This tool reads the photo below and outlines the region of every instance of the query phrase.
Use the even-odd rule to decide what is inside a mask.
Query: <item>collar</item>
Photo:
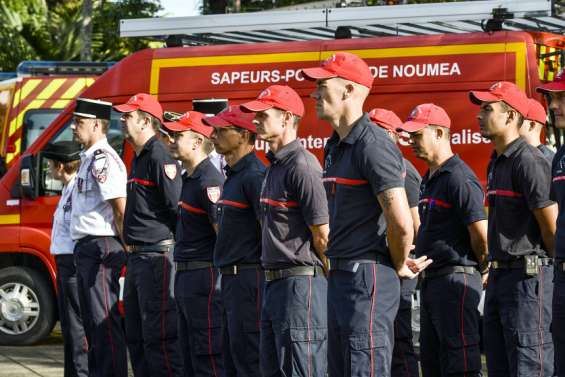
[[[523,138],[519,137],[518,138],[510,143],[507,147],[502,154],[504,156],[507,158],[511,157],[512,155],[521,149],[526,143],[526,142]]]
[[[285,145],[275,153],[269,151],[266,156],[271,163],[279,162],[286,158],[292,154],[301,147],[301,143],[297,138],[291,142]]]
[[[426,177],[427,175],[428,179],[432,179],[438,176],[442,173],[447,172],[451,172],[457,169],[461,161],[460,156],[459,158],[458,154],[455,154],[448,159],[437,169],[433,175],[433,176],[429,177],[429,175],[430,169],[426,173]]]
[[[371,123],[368,117],[368,113],[364,113],[363,116],[358,119],[352,126],[351,130],[345,138],[340,141],[343,143],[349,144],[351,145],[356,143],[364,132],[368,125],[372,124]]]
[[[109,147],[110,147],[107,141],[107,138],[104,136],[103,138],[99,140],[89,148],[87,150],[80,152],[81,159],[83,159],[91,156],[96,150],[103,149]]]
[[[145,143],[139,155],[140,156],[146,151],[150,151],[158,140],[157,135],[154,135]]]
[[[200,162],[196,167],[193,172],[188,178],[195,179],[199,178],[202,174],[205,174],[205,171],[211,166],[215,169],[216,169],[210,160],[210,158],[208,157]]]
[[[251,152],[242,157],[233,167],[228,166],[227,164],[224,168],[225,171],[228,176],[232,175],[242,170],[246,167],[251,164],[251,162],[255,159],[255,155],[253,151],[251,151]]]

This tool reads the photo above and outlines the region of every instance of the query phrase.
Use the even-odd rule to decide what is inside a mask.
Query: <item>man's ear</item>
[[[349,98],[353,93],[355,89],[355,87],[353,84],[349,83],[347,83],[346,85],[345,83],[343,94],[343,99]]]

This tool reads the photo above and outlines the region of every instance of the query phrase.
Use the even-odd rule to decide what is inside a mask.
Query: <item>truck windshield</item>
[[[37,139],[50,124],[62,111],[62,109],[32,109],[34,110],[29,110],[25,113],[23,123],[24,130],[21,150],[24,151]]]

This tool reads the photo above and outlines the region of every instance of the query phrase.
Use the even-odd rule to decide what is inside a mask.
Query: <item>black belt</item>
[[[191,261],[189,262],[176,262],[176,271],[178,272],[183,271],[187,271],[201,269],[213,267],[213,266],[212,262],[196,261]]]
[[[222,275],[238,275],[239,271],[244,270],[255,269],[260,268],[260,264],[241,264],[237,265],[233,265],[219,268]]]
[[[445,266],[440,268],[431,270],[425,270],[420,273],[423,279],[429,278],[433,278],[448,275],[454,273],[462,273],[472,275],[478,271],[475,267],[471,266]]]
[[[94,240],[102,238],[113,238],[117,240],[121,243],[121,242],[117,236],[100,236],[88,235],[76,240],[76,242],[77,244]]]
[[[133,252],[155,252],[164,253],[170,251],[171,247],[173,247],[175,243],[171,238],[170,240],[164,240],[153,244],[133,245],[128,245],[128,251]]]
[[[490,268],[497,270],[502,269],[520,269],[525,268],[525,261],[524,257],[519,259],[516,259],[508,261],[500,261],[494,260],[490,262]],[[548,266],[552,264],[552,258],[538,258],[538,267],[543,266]]]
[[[324,273],[322,268],[318,266],[297,266],[293,267],[284,269],[272,270],[265,270],[265,279],[267,282],[275,280],[282,279],[289,277],[298,276],[312,276],[323,275]]]
[[[390,262],[381,258],[374,255],[367,258],[360,257],[362,258],[351,259],[335,258],[328,259],[329,270],[340,270],[345,271],[356,272],[360,264],[381,264],[389,266],[392,266]]]

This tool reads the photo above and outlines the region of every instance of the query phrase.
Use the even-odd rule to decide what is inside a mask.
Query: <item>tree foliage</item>
[[[0,45],[4,48],[0,49],[0,71],[13,71],[21,60],[79,60],[82,43],[82,0],[1,0],[0,5]],[[119,38],[119,19],[153,17],[161,8],[159,0],[123,0],[119,1],[93,0],[93,23],[92,52],[93,60],[98,61],[118,60],[134,51],[147,47],[150,42],[142,39]]]

